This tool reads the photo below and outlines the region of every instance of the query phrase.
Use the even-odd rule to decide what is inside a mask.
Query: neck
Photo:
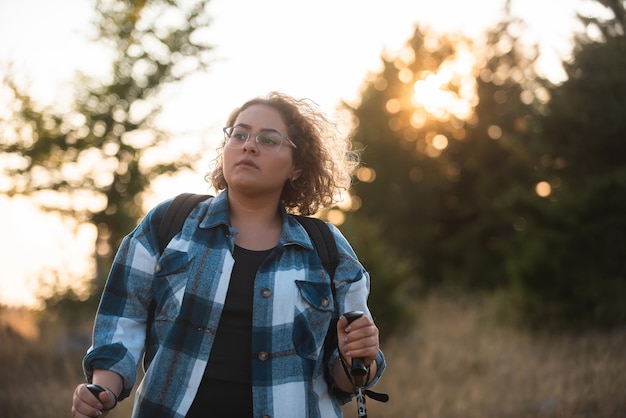
[[[278,244],[282,230],[282,220],[278,208],[279,203],[277,199],[243,197],[236,194],[233,196],[229,193],[230,217],[232,226],[238,231],[235,241],[238,246],[252,250],[264,250],[272,248]]]
[[[278,212],[279,202],[277,198],[265,196],[255,197],[245,196],[237,193],[233,193],[229,190],[228,200],[229,200],[230,215],[231,221],[236,220],[245,220],[257,224],[272,224],[280,220],[280,216]]]

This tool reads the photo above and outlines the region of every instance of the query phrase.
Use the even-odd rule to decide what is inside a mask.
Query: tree
[[[604,39],[616,38],[625,35],[626,29],[626,6],[624,0],[588,0],[588,3],[594,3],[601,6],[608,11],[609,18],[604,18],[596,16],[591,16],[577,15],[586,28],[599,30]],[[584,42],[589,41],[589,38],[582,34],[579,41]]]
[[[418,29],[399,56],[384,61],[384,69],[365,86],[361,102],[352,112],[359,125],[354,134],[355,141],[364,148],[364,164],[354,189],[361,206],[352,216],[363,217],[378,225],[389,251],[411,261],[427,289],[442,284],[468,289],[491,289],[507,285],[505,240],[515,233],[519,216],[514,203],[520,200],[534,184],[531,158],[524,145],[534,128],[535,101],[538,85],[531,67],[535,56],[519,50],[512,28],[521,22],[510,20],[502,23],[492,34],[485,47],[456,36],[441,36]]]
[[[544,199],[535,198],[526,217],[528,227],[518,238],[515,254],[510,260],[510,272],[514,281],[515,307],[524,323],[536,327],[582,328],[623,326],[626,322],[626,305],[622,302],[626,290],[626,199],[626,70],[626,47],[624,1],[602,1],[615,13],[615,19],[582,18],[586,24],[600,29],[601,38],[593,40],[587,36],[579,36],[572,61],[565,65],[568,78],[563,84],[549,87],[551,98],[544,117],[540,120],[541,131],[531,142],[537,160],[538,174],[549,187],[550,194]]]
[[[616,15],[614,19],[582,18],[589,30],[579,37],[572,61],[565,64],[568,80],[558,86],[536,76],[532,68],[536,52],[526,50],[513,34],[520,33],[520,23],[511,18],[492,31],[483,49],[464,40],[440,36],[434,41],[432,35],[417,29],[406,50],[396,57],[384,61],[384,71],[372,77],[365,87],[361,103],[352,109],[358,123],[354,137],[365,150],[355,191],[358,210],[347,217],[353,222],[376,224],[376,243],[401,260],[410,260],[413,281],[417,276],[426,289],[447,286],[468,290],[492,290],[501,293],[511,319],[526,327],[558,329],[619,326],[626,322],[626,308],[621,297],[626,293],[626,199],[626,112],[626,54],[624,1],[599,1]],[[466,49],[477,59],[470,73],[450,73]],[[472,79],[476,100],[460,107],[464,81]],[[435,107],[442,95],[457,106]],[[375,254],[370,262],[382,267],[386,261]],[[430,80],[439,82],[438,89],[427,89]]]
[[[141,214],[142,196],[156,176],[189,167],[195,159],[189,155],[178,155],[168,161],[147,162],[147,153],[168,141],[168,133],[156,124],[155,119],[160,111],[159,96],[165,86],[179,82],[191,74],[205,68],[209,62],[211,47],[202,40],[201,32],[209,23],[206,8],[208,0],[187,1],[159,0],[98,0],[96,4],[98,40],[112,55],[110,76],[105,80],[94,80],[80,75],[73,108],[67,114],[58,114],[48,108],[40,108],[10,74],[4,84],[12,93],[12,115],[0,121],[0,154],[3,161],[4,193],[11,195],[27,195],[38,197],[43,209],[61,212],[78,220],[94,224],[98,231],[96,254],[98,276],[103,279],[110,265],[113,252],[123,235],[133,228]]]

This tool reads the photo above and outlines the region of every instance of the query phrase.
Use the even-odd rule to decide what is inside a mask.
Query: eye
[[[244,131],[240,129],[234,129],[231,134],[230,138],[237,141],[246,141],[249,135],[248,132]]]
[[[278,135],[270,133],[262,133],[264,134],[260,134],[258,138],[258,142],[263,145],[270,146],[272,147],[280,144],[282,140]]]

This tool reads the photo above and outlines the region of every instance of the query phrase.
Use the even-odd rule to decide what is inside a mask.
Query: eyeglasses
[[[234,126],[222,128],[226,139],[226,146],[232,149],[242,149],[247,142],[250,136],[254,136],[258,148],[269,153],[277,153],[283,142],[286,141],[295,148],[298,148],[290,139],[279,132],[274,130],[270,130],[253,133],[241,127]]]

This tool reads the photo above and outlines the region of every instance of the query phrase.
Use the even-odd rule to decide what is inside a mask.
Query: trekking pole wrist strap
[[[367,366],[367,373],[365,381],[363,386],[358,386],[355,381],[349,370],[349,366],[340,353],[339,358],[343,369],[348,379],[353,385],[353,393],[357,393],[359,388],[363,389],[362,392],[364,394],[368,397],[374,400],[385,403],[389,400],[389,394],[375,392],[369,389],[364,389],[367,383],[369,383],[371,375],[371,370],[370,366]]]

